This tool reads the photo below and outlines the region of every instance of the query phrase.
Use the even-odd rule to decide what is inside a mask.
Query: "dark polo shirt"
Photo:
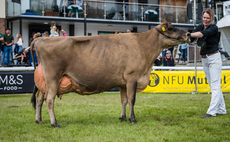
[[[7,42],[7,44],[12,43],[12,42],[14,39],[15,38],[11,35],[7,36],[9,35],[5,34],[4,39],[5,42]],[[5,46],[6,46],[6,45],[5,44]]]
[[[208,48],[202,49],[201,47],[200,54],[201,55],[203,55],[215,52],[216,51],[219,49],[218,46],[218,41],[219,37],[218,28],[216,25],[212,24],[208,26],[205,30],[203,30],[204,28],[203,24],[199,25],[198,25],[194,31],[193,32],[193,33],[196,32],[200,31],[203,35],[202,39],[203,38],[206,37],[207,47]],[[192,38],[191,41],[194,41],[195,39],[196,38]]]

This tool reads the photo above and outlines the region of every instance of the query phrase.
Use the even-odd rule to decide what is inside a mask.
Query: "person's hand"
[[[25,51],[27,53],[29,49],[30,48],[26,48]]]

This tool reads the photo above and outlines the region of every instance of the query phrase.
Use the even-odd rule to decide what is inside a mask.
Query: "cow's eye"
[[[173,27],[169,27],[168,29],[169,31],[173,31],[175,29]]]

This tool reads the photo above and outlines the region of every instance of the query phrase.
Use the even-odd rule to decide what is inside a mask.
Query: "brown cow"
[[[114,87],[120,87],[121,101],[122,104],[121,121],[126,121],[126,106],[129,102],[130,113],[129,118],[132,123],[136,123],[134,112],[134,107],[136,95],[136,91],[141,91],[145,89],[149,81],[149,78],[152,66],[157,57],[162,51],[164,49],[169,48],[182,43],[188,42],[189,37],[189,33],[173,27],[170,23],[165,20],[162,20],[161,24],[152,29],[142,33],[129,33],[109,35],[105,35],[81,37],[64,37],[38,38],[31,45],[32,51],[35,46],[42,68],[42,71],[38,71],[39,75],[43,70],[46,86],[42,88],[42,80],[38,81],[37,82],[35,69],[35,83],[42,95],[32,95],[31,101],[37,109],[36,120],[37,123],[42,123],[41,114],[41,110],[43,102],[45,99],[51,121],[51,126],[60,127],[57,122],[54,112],[54,104],[55,96],[72,91],[74,91],[79,94],[95,94],[109,90]],[[62,84],[65,77],[67,83]]]

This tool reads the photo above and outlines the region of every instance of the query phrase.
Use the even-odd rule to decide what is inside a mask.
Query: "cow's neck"
[[[154,29],[152,29],[140,34],[138,39],[142,49],[143,49],[146,55],[146,61],[148,65],[148,67],[152,67],[153,64],[157,57],[158,57],[165,47],[164,48],[162,36],[160,36],[158,32],[153,28]]]

